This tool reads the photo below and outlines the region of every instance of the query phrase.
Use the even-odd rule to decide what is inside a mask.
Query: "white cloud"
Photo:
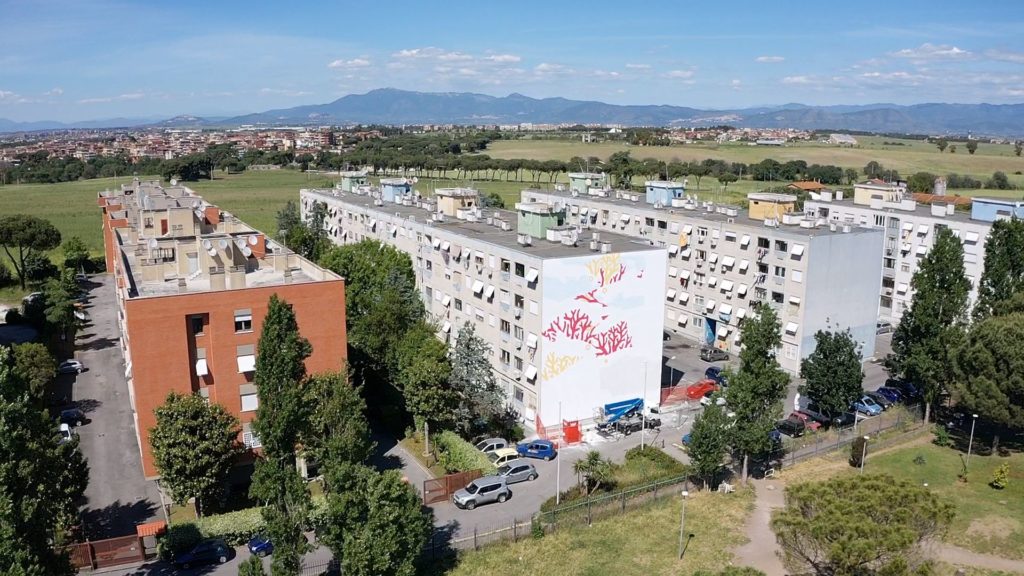
[[[313,94],[312,92],[308,91],[285,89],[272,88],[264,87],[259,90],[259,93],[271,95],[282,95],[292,97],[304,96]]]
[[[58,87],[56,87],[52,89],[43,93],[44,96],[61,96],[64,92],[62,88]]]
[[[361,58],[354,58],[349,60],[341,59],[334,60],[328,64],[328,68],[337,69],[351,69],[368,67],[372,64],[368,59],[359,57]]]
[[[534,67],[534,71],[540,73],[550,73],[557,72],[565,70],[565,66],[558,64],[543,62]]]
[[[628,69],[637,70],[650,70],[652,67],[648,64],[643,64],[627,63],[624,67]]]
[[[401,50],[392,54],[392,58],[403,59],[434,59],[442,61],[457,61],[472,60],[473,56],[457,51],[447,51],[437,47],[426,47]]]
[[[894,57],[916,60],[960,60],[969,58],[973,56],[972,52],[950,45],[925,43],[916,48],[910,48],[902,49],[889,54]]]
[[[814,83],[814,80],[807,76],[801,75],[791,76],[784,77],[781,81],[783,84],[798,85],[806,85]]]
[[[594,70],[593,75],[599,78],[603,78],[616,79],[622,77],[621,73],[614,71],[599,70]]]
[[[738,90],[742,88],[742,81],[738,79],[733,79],[730,83],[730,87],[735,90]]]
[[[673,79],[689,79],[693,77],[696,71],[693,70],[672,70],[661,75],[666,78]]]
[[[994,49],[985,51],[984,55],[988,58],[994,60],[1016,63],[1024,64],[1024,53],[1020,52],[1016,52]]]
[[[781,56],[760,56],[756,58],[755,57],[755,61],[761,63],[776,63],[781,62],[785,60],[785,58]]]
[[[521,61],[521,57],[516,55],[508,54],[499,54],[495,55],[491,55],[484,58],[485,60],[496,63],[517,63]]]
[[[80,104],[84,104],[107,103],[117,101],[139,100],[145,97],[145,94],[141,92],[134,92],[130,93],[123,93],[115,96],[97,97],[81,99],[77,101]]]
[[[14,92],[5,90],[0,90],[0,100],[14,99],[18,95]]]

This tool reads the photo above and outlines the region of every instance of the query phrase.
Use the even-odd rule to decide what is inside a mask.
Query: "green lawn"
[[[550,574],[561,576],[650,576],[691,574],[699,570],[717,571],[728,566],[732,558],[732,550],[746,542],[743,526],[753,506],[753,491],[742,490],[728,496],[703,491],[691,496],[686,505],[686,531],[696,535],[689,543],[683,562],[677,559],[680,512],[679,497],[657,499],[639,510],[596,522],[590,527],[583,525],[550,534],[539,540],[528,538],[517,543],[501,544],[460,555],[457,565],[447,573],[451,576],[481,576],[499,574],[504,576]]]
[[[1014,558],[1024,558],[1024,454],[1016,453],[1009,457],[971,455],[968,484],[957,480],[962,467],[960,451],[928,444],[924,444],[868,457],[865,471],[884,473],[919,484],[927,483],[929,487],[955,505],[957,514],[946,541],[979,552]],[[992,489],[988,484],[994,469],[1004,463],[1010,463],[1011,479],[1009,487],[1003,490]],[[924,464],[914,463],[917,456],[923,457]]]

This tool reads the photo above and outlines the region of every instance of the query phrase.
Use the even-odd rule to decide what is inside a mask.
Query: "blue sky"
[[[1020,103],[1024,95],[1024,2],[1013,0],[790,2],[609,2],[464,1],[287,3],[177,0],[157,3],[74,0],[0,0],[0,117],[16,120],[77,120],[117,117],[162,117],[180,114],[225,115],[330,101],[347,94],[388,87],[425,91],[471,91],[502,96],[516,91],[534,97],[559,96],[610,102],[724,108],[788,103],[827,104],[958,102]]]

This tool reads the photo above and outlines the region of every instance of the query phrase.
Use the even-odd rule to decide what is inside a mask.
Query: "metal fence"
[[[427,505],[445,500],[456,491],[466,486],[472,481],[481,477],[482,473],[479,469],[470,471],[460,472],[447,475],[440,478],[433,478],[425,480],[423,484],[423,502]]]
[[[340,564],[336,560],[332,559],[327,561],[303,566],[300,573],[300,576],[341,576]]]

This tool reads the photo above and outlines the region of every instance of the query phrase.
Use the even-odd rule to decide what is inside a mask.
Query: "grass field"
[[[640,510],[596,522],[590,527],[583,526],[559,531],[540,540],[528,539],[515,543],[498,545],[461,555],[457,566],[447,573],[451,576],[518,575],[556,574],[560,576],[585,576],[611,574],[619,576],[659,576],[691,574],[700,570],[717,572],[729,565],[732,555],[730,551],[745,542],[743,525],[753,506],[753,491],[742,490],[730,495],[702,492],[691,496],[686,505],[686,531],[696,535],[689,543],[683,562],[677,559],[680,512],[680,498],[660,499]]]

